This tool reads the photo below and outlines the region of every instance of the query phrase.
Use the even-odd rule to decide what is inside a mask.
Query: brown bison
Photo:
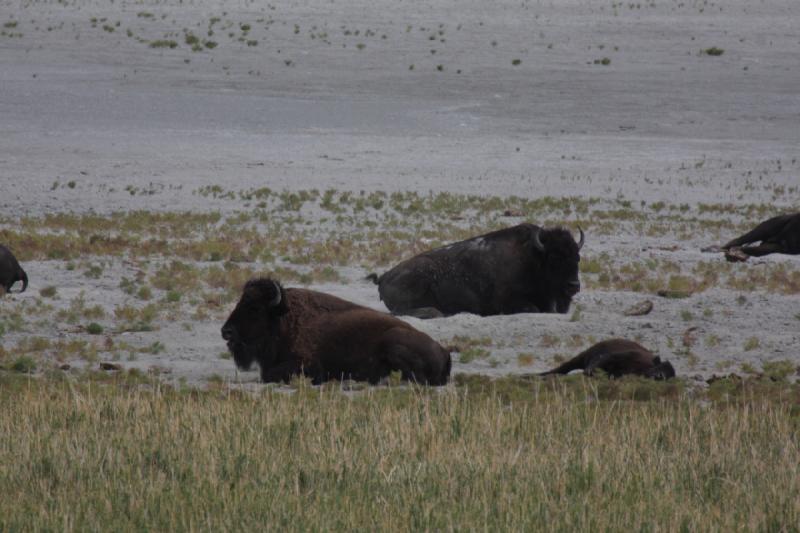
[[[294,288],[285,289],[275,281],[263,278],[250,280],[245,286],[240,300],[220,331],[239,368],[247,369],[257,361],[263,382],[288,381],[293,375],[308,375],[316,384],[331,379],[365,380],[374,384],[394,371],[400,371],[403,379],[431,385],[442,385],[447,382],[451,367],[450,354],[431,338],[395,317],[316,291]]]
[[[570,360],[556,368],[540,375],[561,374],[566,374],[574,370],[582,369],[587,376],[592,376],[596,368],[602,370],[607,374],[614,377],[620,377],[627,374],[638,375],[659,380],[669,379],[675,376],[675,370],[668,361],[661,362],[660,358],[636,342],[624,339],[611,339],[597,343]]]
[[[22,287],[20,292],[24,292],[28,285],[28,278],[26,274],[15,257],[9,249],[0,244],[0,285],[6,292],[10,292],[12,286],[18,281],[22,281]]]
[[[368,278],[378,285],[380,297],[392,313],[427,318],[451,315],[463,312],[485,316],[531,312],[536,313],[567,313],[573,296],[580,290],[579,273],[579,251],[584,243],[584,235],[581,229],[579,242],[564,228],[543,229],[533,224],[524,223],[428,251],[402,262],[382,275],[371,274]]]
[[[761,223],[751,231],[723,245],[722,249],[726,251],[738,249],[746,256],[754,256],[759,257],[773,253],[792,254],[800,254],[800,212],[773,217]],[[758,245],[751,244],[759,241]]]

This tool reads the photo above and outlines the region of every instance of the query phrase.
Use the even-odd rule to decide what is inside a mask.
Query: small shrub
[[[750,337],[745,341],[744,346],[744,350],[747,351],[751,351],[759,347],[760,346],[760,342],[758,338],[756,337]]]
[[[14,362],[11,366],[11,370],[15,372],[29,374],[35,371],[37,367],[36,361],[29,356],[19,356]]]
[[[772,361],[766,362],[762,365],[763,373],[767,376],[778,381],[783,381],[785,380],[796,371],[796,364],[788,360],[780,360],[776,361]]]
[[[148,300],[152,298],[152,293],[151,289],[147,286],[141,286],[137,292],[137,297],[142,300]]]
[[[39,292],[42,297],[49,298],[55,297],[57,293],[57,288],[54,286],[48,286],[43,288],[39,290]]]
[[[517,354],[517,362],[519,366],[529,366],[533,364],[535,357],[532,353],[522,352]]]
[[[174,290],[169,290],[166,295],[166,301],[172,303],[178,302],[181,300],[182,294],[180,291]]]
[[[99,324],[95,322],[92,322],[86,326],[86,330],[88,334],[94,335],[98,335],[103,333],[103,327]]]
[[[713,56],[721,56],[724,52],[724,50],[715,46],[711,46],[713,47],[708,48],[703,51],[706,55]]]
[[[168,48],[173,49],[177,47],[178,43],[173,40],[165,40],[155,40],[150,42],[149,46],[152,48]]]

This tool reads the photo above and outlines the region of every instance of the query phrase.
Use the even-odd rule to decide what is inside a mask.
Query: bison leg
[[[295,361],[287,361],[274,366],[264,368],[263,366],[260,371],[262,382],[266,383],[289,382],[293,376],[300,373],[300,369]]]
[[[443,318],[446,315],[440,311],[440,310],[434,307],[420,307],[422,308],[408,309],[401,314],[405,316],[410,316],[421,319]]]
[[[771,218],[763,222],[747,233],[725,244],[722,248],[727,249],[734,247],[740,247],[746,244],[760,241],[764,241],[779,233],[783,227],[788,221],[790,215],[784,215]]]
[[[763,243],[757,246],[749,246],[740,248],[741,251],[750,256],[759,257],[774,253],[779,253],[783,252],[783,248],[781,245],[774,243]]]

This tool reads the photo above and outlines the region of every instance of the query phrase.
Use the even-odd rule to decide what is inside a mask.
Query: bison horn
[[[541,228],[537,228],[533,235],[533,241],[534,247],[538,250],[543,253],[545,252],[545,248],[539,237],[540,229]]]
[[[578,226],[580,237],[578,244],[578,248],[579,250],[583,247],[585,240],[585,236],[583,230]]]
[[[276,291],[276,295],[274,299],[269,302],[268,307],[274,307],[280,304],[281,303],[282,295],[280,286],[274,281],[273,280],[274,287]]]

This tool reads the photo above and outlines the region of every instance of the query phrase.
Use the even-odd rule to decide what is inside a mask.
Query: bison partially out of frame
[[[316,383],[332,379],[355,379],[374,383],[398,370],[404,379],[424,384],[442,385],[447,382],[451,367],[450,354],[429,336],[394,317],[321,292],[296,288],[285,289],[273,279],[253,279],[245,285],[241,299],[222,328],[221,333],[239,368],[247,369],[255,362],[259,364],[262,382],[287,382],[295,375],[307,375]]]
[[[6,292],[10,292],[12,286],[18,281],[22,281],[22,287],[20,292],[24,292],[28,285],[28,277],[11,251],[3,245],[0,245],[0,286]]]
[[[380,297],[392,313],[427,318],[446,316],[464,312],[483,316],[520,313],[567,313],[573,296],[580,291],[579,272],[579,251],[584,243],[584,234],[580,229],[580,241],[576,242],[570,232],[562,228],[543,229],[533,224],[524,223],[428,251],[402,262],[382,275],[371,274],[368,278],[378,285]]]
[[[800,254],[800,212],[773,217],[761,223],[751,231],[723,245],[722,249],[735,260],[737,254],[730,255],[737,250],[743,253],[745,259],[749,256],[758,257],[774,253],[791,254]],[[757,241],[760,244],[754,245]]]
[[[540,375],[561,374],[566,374],[574,370],[583,370],[584,374],[590,376],[598,369],[613,377],[620,377],[624,375],[638,375],[659,380],[669,379],[675,376],[674,367],[667,361],[663,361],[638,343],[624,339],[611,339],[597,343],[570,360],[556,368]]]

